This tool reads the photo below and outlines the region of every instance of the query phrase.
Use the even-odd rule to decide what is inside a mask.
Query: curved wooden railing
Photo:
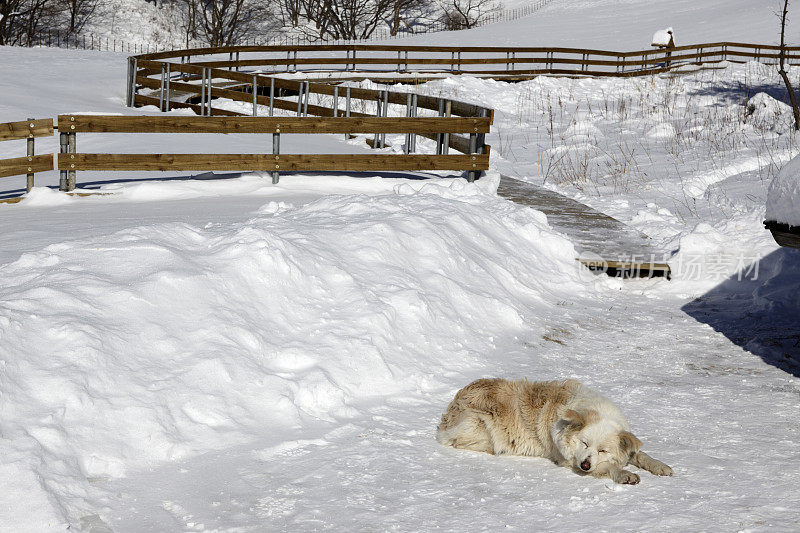
[[[542,75],[593,76],[641,76],[661,73],[690,65],[705,66],[723,61],[744,62],[750,59],[773,64],[779,59],[780,46],[742,43],[716,42],[661,49],[621,52],[576,48],[367,45],[247,46],[178,50],[129,57],[127,106],[155,105],[162,111],[178,108],[190,108],[203,118],[151,117],[94,117],[89,119],[76,115],[59,116],[61,153],[58,159],[62,188],[74,189],[76,170],[270,170],[276,183],[280,170],[359,170],[382,168],[398,170],[465,170],[471,181],[488,168],[490,147],[484,142],[493,120],[493,109],[465,102],[407,92],[339,86],[341,80],[320,78],[387,78],[391,81],[420,81],[446,73],[464,74],[516,81]],[[217,132],[222,133],[260,133],[273,135],[273,151],[266,154],[81,154],[76,151],[75,133],[164,132],[181,133]],[[366,133],[373,148],[386,147],[386,133],[404,133],[403,154],[389,153],[354,157],[337,154],[296,155],[280,153],[280,133]],[[0,176],[27,173],[30,188],[34,172],[47,169],[46,157],[34,156],[31,148],[27,157],[0,162]],[[0,139],[24,136],[31,139],[41,133],[28,123],[8,123]],[[249,104],[252,115],[211,106],[215,97]],[[415,154],[417,136],[435,140],[435,153]],[[785,57],[789,64],[800,64],[800,47],[787,47]],[[232,120],[212,116],[240,116]],[[449,155],[450,148],[463,155]],[[309,116],[330,117],[323,121]],[[309,103],[312,93],[318,101]]]

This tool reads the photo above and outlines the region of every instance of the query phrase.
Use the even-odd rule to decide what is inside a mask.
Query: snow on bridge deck
[[[609,274],[626,277],[657,276],[670,277],[670,266],[665,262],[670,253],[654,248],[649,237],[605,214],[570,198],[531,183],[525,182],[503,175],[498,190],[499,195],[518,204],[530,206],[545,213],[551,226],[567,235],[573,243],[578,254],[577,260],[594,270],[601,270]]]

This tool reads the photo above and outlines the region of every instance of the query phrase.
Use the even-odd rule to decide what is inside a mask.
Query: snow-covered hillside
[[[362,176],[285,175],[275,187],[267,176],[116,173],[78,173],[78,182],[111,194],[77,199],[56,193],[57,172],[37,175],[37,188],[21,203],[0,208],[0,531],[309,531],[313,530],[794,531],[800,518],[796,413],[800,405],[800,253],[778,248],[762,225],[768,182],[799,149],[782,107],[760,92],[782,97],[776,72],[754,63],[675,77],[610,80],[542,78],[518,84],[452,77],[412,88],[495,107],[492,171],[474,185],[452,176],[428,178],[376,171]],[[480,376],[578,379],[618,401],[648,452],[675,468],[674,478],[643,475],[638,487],[579,477],[542,459],[491,456],[445,448],[433,439],[439,416],[458,388]],[[0,47],[0,63],[17,75],[0,77],[0,122],[72,112],[153,113],[123,107],[126,60],[122,54]],[[496,196],[499,172],[554,189],[620,218],[672,252],[673,280],[618,280],[592,274],[575,262],[573,245],[539,213]],[[674,26],[678,39],[773,41],[767,18],[734,24],[751,2],[670,2],[562,0],[562,9],[592,14],[584,34],[607,38],[597,47],[636,48],[659,27]],[[259,152],[270,140],[261,136],[78,136],[79,147],[88,151]],[[449,36],[467,44],[491,34],[493,44],[593,44],[552,11],[546,29],[554,42],[536,40],[516,22]],[[351,153],[366,151],[362,137],[285,135],[282,150]],[[19,194],[25,177],[0,180],[0,196]],[[0,158],[24,154],[24,141],[0,142]],[[55,139],[37,140],[37,153],[56,152]],[[635,31],[626,13],[654,20]]]

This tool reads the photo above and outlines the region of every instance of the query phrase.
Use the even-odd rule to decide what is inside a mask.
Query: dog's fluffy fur
[[[542,382],[512,381],[501,379],[479,379],[459,391],[442,417],[437,433],[437,440],[444,445],[495,454],[510,454],[543,457],[583,475],[609,478],[618,483],[635,484],[640,481],[639,475],[622,469],[629,463],[657,475],[671,476],[674,470],[641,451],[642,442],[631,433],[626,417],[613,402],[574,380]]]

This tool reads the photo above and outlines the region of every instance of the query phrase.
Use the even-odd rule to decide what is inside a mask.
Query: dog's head
[[[577,411],[568,409],[556,424],[553,436],[557,447],[564,458],[569,462],[573,469],[580,473],[591,473],[604,470],[612,466],[620,468],[627,464],[631,456],[641,448],[642,442],[629,431],[620,430],[618,426],[605,419],[595,410]]]

